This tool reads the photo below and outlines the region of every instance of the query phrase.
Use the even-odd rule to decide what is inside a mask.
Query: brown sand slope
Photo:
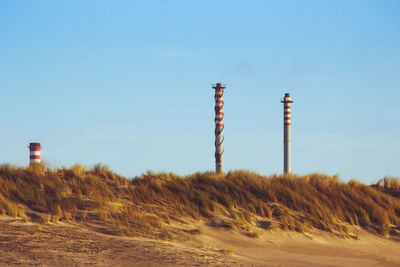
[[[325,233],[316,234],[309,236],[292,232],[274,231],[263,231],[259,238],[252,238],[242,234],[227,230],[203,226],[203,233],[197,236],[194,241],[174,243],[137,238],[110,236],[88,230],[82,227],[64,223],[50,224],[38,224],[26,223],[21,220],[8,217],[0,217],[0,266],[29,266],[33,265],[46,266],[83,266],[87,265],[108,266],[258,266],[400,266],[400,243],[364,232],[360,232],[360,240],[336,238]]]
[[[95,232],[89,231],[81,227],[62,223],[41,225],[37,224],[25,223],[19,219],[15,219],[8,217],[0,217],[0,266],[75,266],[84,266],[88,265],[105,266],[200,266],[208,265],[223,266],[237,266],[251,264],[247,261],[237,260],[217,250],[197,247],[191,244],[184,244],[136,238],[110,236]]]
[[[206,232],[205,238],[216,245],[222,246],[228,244],[235,248],[236,255],[250,260],[254,263],[266,263],[273,266],[400,266],[400,243],[395,241],[380,237],[363,231],[360,233],[359,240],[349,239],[343,239],[330,235],[325,232],[320,232],[311,236],[292,232],[277,231],[265,232],[258,238],[250,238],[239,233],[226,232],[208,228]]]

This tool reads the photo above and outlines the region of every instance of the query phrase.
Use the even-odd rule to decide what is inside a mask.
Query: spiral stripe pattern
[[[219,173],[223,172],[222,169],[222,164],[223,158],[222,156],[224,152],[223,145],[224,138],[223,134],[224,124],[223,120],[224,116],[223,107],[224,104],[223,97],[225,86],[221,86],[223,85],[219,83],[212,87],[215,89],[215,93],[214,97],[215,101],[215,120],[214,118],[215,124],[215,150],[216,168],[216,172]]]

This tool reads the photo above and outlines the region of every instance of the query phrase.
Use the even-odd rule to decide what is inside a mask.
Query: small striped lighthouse
[[[30,156],[30,166],[33,166],[40,165],[41,161],[41,147],[40,143],[31,143],[29,144]]]
[[[292,101],[289,93],[285,93],[285,95],[283,99],[281,99],[281,103],[285,104],[284,105],[284,173],[290,173],[291,171],[291,103],[295,102],[293,101]]]
[[[223,108],[224,103],[223,98],[224,89],[227,87],[221,83],[217,83],[211,87],[216,90],[214,95],[215,101],[215,138],[215,151],[216,169],[216,173],[223,173],[223,151],[224,153],[223,144],[224,138],[223,134],[224,124],[223,119],[224,115]]]

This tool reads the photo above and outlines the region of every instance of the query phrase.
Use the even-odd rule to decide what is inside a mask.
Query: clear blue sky
[[[141,1],[106,1],[0,0],[0,161],[20,165],[28,165],[28,142],[42,142],[42,159],[56,166],[70,166],[76,163],[90,165],[101,162],[110,166],[118,173],[131,177],[151,169],[155,171],[172,171],[183,175],[198,171],[214,170],[214,102],[211,84],[220,81],[227,84],[225,95],[225,143],[224,170],[248,169],[265,174],[282,173],[282,105],[279,100],[288,91],[295,100],[292,111],[292,150],[293,172],[301,174],[316,172],[339,175],[345,181],[353,177],[368,183],[387,175],[400,176],[400,1],[262,1],[216,1],[157,0]]]

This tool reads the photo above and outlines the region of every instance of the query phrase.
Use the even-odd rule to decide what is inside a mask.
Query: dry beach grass
[[[120,257],[114,262],[127,263],[130,257],[123,259],[124,253],[132,256],[130,263],[140,262],[140,256],[157,267],[169,258],[200,264],[211,264],[232,265],[239,264],[279,265],[279,259],[276,255],[284,255],[284,251],[295,254],[319,244],[322,255],[327,259],[331,250],[339,250],[355,262],[364,259],[366,264],[379,262],[385,265],[400,264],[400,259],[386,255],[377,255],[377,251],[385,248],[392,253],[400,255],[399,237],[400,233],[400,183],[398,179],[386,177],[374,185],[366,185],[354,180],[345,183],[334,177],[318,174],[302,176],[291,175],[266,177],[250,171],[234,171],[221,176],[211,172],[197,173],[183,177],[170,173],[154,173],[150,171],[140,176],[130,180],[115,173],[107,167],[99,164],[89,168],[78,165],[68,168],[50,168],[44,165],[33,168],[25,168],[4,164],[0,166],[0,213],[4,215],[0,228],[2,257],[0,263],[17,264],[22,255],[31,249],[27,244],[37,248],[38,254],[32,253],[23,264],[35,264],[35,258],[40,264],[53,265],[55,259],[68,264],[84,265],[94,261],[97,265],[111,266],[113,262],[108,254]],[[51,250],[51,259],[40,253],[40,242],[42,240],[60,240],[46,248]],[[350,257],[345,250],[335,247],[332,243],[355,250],[364,246],[364,252],[357,252],[359,256],[365,254],[369,257]],[[324,263],[324,257],[314,256],[305,261],[300,257],[297,262],[287,262],[289,266],[307,262],[311,264]],[[165,248],[158,258],[152,254],[156,249],[145,245],[151,243]],[[257,255],[253,251],[265,254],[266,249],[278,249],[277,254],[267,256]],[[77,250],[71,251],[61,245],[64,239]],[[381,245],[375,248],[365,244],[367,239]],[[299,245],[288,249],[284,241]],[[127,243],[123,250],[118,246],[118,242]],[[252,251],[247,251],[249,246],[259,248]],[[136,247],[135,256],[130,247]],[[179,262],[168,262],[171,266]],[[66,233],[63,237],[56,233]]]

